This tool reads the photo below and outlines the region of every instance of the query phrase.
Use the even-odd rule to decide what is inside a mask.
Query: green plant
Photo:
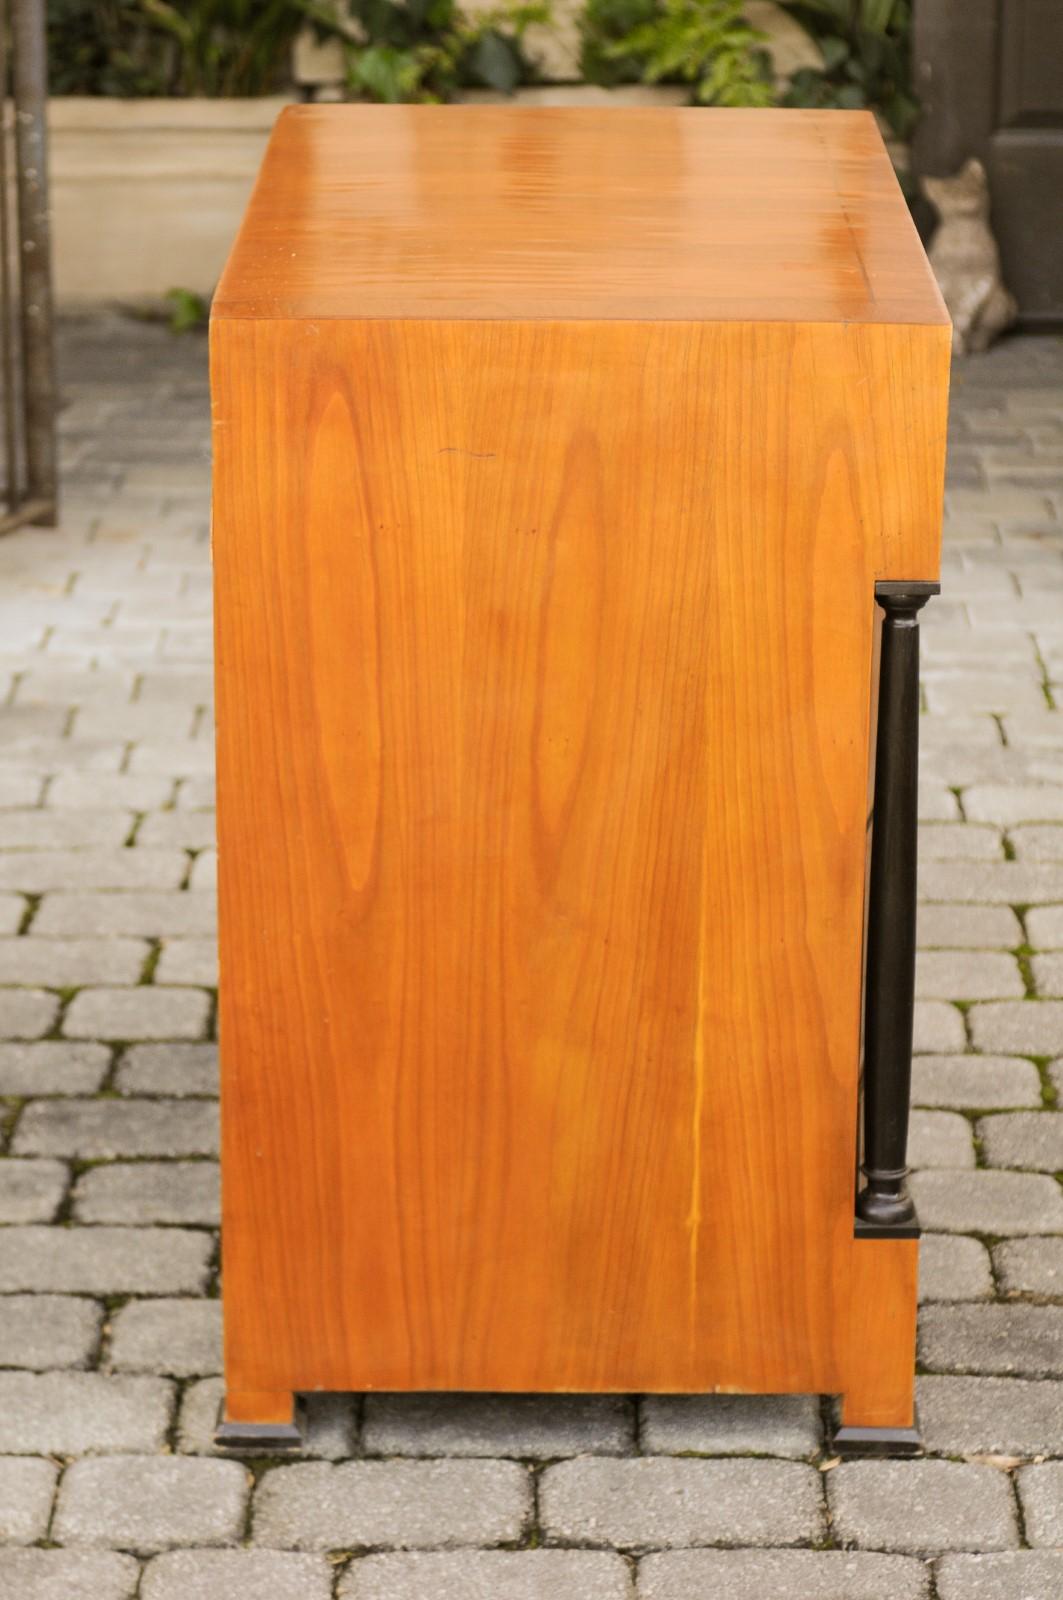
[[[783,0],[788,11],[818,43],[823,59],[823,69],[805,68],[795,73],[781,103],[799,107],[875,108],[899,137],[908,136],[918,115],[918,104],[911,87],[908,46],[911,17],[910,0]]]
[[[605,55],[622,63],[642,62],[641,77],[646,81],[678,80],[690,84],[693,98],[697,103],[724,106],[766,106],[773,102],[774,94],[769,57],[763,47],[765,36],[749,24],[744,14],[743,0],[664,0],[651,17],[605,47]]]
[[[209,306],[207,300],[197,292],[181,287],[174,287],[167,291],[164,298],[170,305],[169,326],[171,331],[177,335],[195,331],[205,326],[209,318]]]
[[[349,88],[355,97],[383,102],[447,100],[463,84],[477,85],[508,93],[531,74],[522,43],[529,25],[549,20],[549,6],[539,1],[512,0],[469,20],[454,0],[350,0],[346,18],[322,0],[304,0],[312,20],[343,37],[346,50]]]
[[[581,74],[587,81],[608,87],[637,81],[643,77],[643,58],[628,49],[627,40],[656,18],[659,8],[658,0],[588,0],[579,20]]]

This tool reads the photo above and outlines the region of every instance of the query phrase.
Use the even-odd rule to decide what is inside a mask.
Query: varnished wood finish
[[[213,333],[226,1376],[236,1394],[316,1389],[847,1391],[849,1423],[910,1407],[907,1243],[852,1239],[874,580],[936,578],[949,336],[869,118],[795,113],[312,110],[284,117],[214,310]],[[719,309],[768,221],[737,185],[737,173],[813,158],[821,185],[780,217],[771,294],[750,283],[735,316]],[[604,186],[641,222],[642,250],[617,261],[587,229],[566,254],[558,231],[576,171],[586,212],[605,224]],[[433,281],[431,245],[452,222],[464,146],[467,237],[450,238]],[[838,173],[865,172],[862,255]],[[838,274],[825,288],[789,241],[817,237]],[[854,1298],[858,1282],[883,1314],[875,1358]],[[733,217],[724,182],[751,230],[724,273]],[[786,320],[792,293],[814,306],[804,321]],[[854,292],[842,261],[861,263],[861,296]],[[491,197],[502,213],[488,248]]]

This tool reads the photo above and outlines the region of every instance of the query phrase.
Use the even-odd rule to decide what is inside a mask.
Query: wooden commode
[[[226,1411],[220,1438],[272,1447],[297,1441],[292,1397],[313,1390],[820,1392],[842,1396],[841,1448],[912,1449],[917,1228],[902,1185],[911,1039],[918,610],[938,580],[950,328],[872,116],[854,112],[305,106],[283,112],[217,295],[212,315]],[[864,1169],[859,1175],[862,1019],[866,1010]],[[874,828],[868,833],[870,757],[878,731]]]

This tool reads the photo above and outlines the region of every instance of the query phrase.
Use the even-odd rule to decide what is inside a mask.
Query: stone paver
[[[1004,1293],[1035,1295],[1063,1298],[1063,1238],[1034,1238],[1006,1239],[993,1249],[994,1264]]]
[[[216,1155],[218,1146],[218,1109],[209,1102],[152,1100],[78,1099],[33,1101],[22,1113],[12,1147],[18,1154],[67,1156],[86,1160],[121,1157]]]
[[[387,1462],[353,1462],[337,1465],[302,1463],[267,1472],[255,1492],[252,1535],[256,1544],[287,1549],[322,1550],[364,1546],[433,1547],[503,1543],[521,1539],[531,1514],[531,1481],[527,1468],[511,1461],[399,1461]]]
[[[213,1241],[208,1234],[175,1228],[137,1227],[11,1227],[0,1229],[0,1292],[46,1292],[103,1294],[198,1294],[206,1286]]]
[[[48,1530],[58,1469],[55,1463],[34,1457],[0,1457],[0,1544],[28,1545],[44,1538]]]
[[[584,1457],[548,1468],[541,1479],[539,1497],[541,1522],[549,1540],[590,1545],[647,1548],[703,1544],[748,1545],[796,1544],[816,1539],[822,1532],[822,1486],[816,1469],[796,1462],[738,1459],[724,1461],[654,1458],[624,1460]]]
[[[974,1168],[975,1154],[971,1124],[963,1117],[951,1111],[912,1110],[909,1129],[908,1160],[912,1168]]]
[[[102,1308],[91,1299],[56,1295],[0,1295],[0,1348],[4,1365],[44,1371],[58,1368],[87,1366],[97,1350],[102,1319]]]
[[[452,1600],[559,1600],[563,1596],[578,1600],[632,1600],[634,1593],[630,1569],[618,1554],[593,1551],[536,1549],[517,1552],[485,1551],[386,1553],[354,1559],[341,1579],[338,1592],[340,1600]]]
[[[142,986],[133,989],[106,988],[84,989],[76,995],[64,1019],[63,1032],[69,1038],[153,1039],[178,1038],[196,1039],[203,1036],[210,1010],[210,997],[200,989],[167,989]]]
[[[1063,1195],[1058,1184],[1049,1176],[995,1171],[928,1171],[914,1173],[908,1182],[922,1225],[928,1229],[957,1233],[975,1232],[999,1235],[1013,1235],[1063,1232]]]
[[[216,1096],[218,1092],[218,1066],[217,1047],[212,1044],[142,1044],[133,1046],[125,1052],[116,1072],[115,1085],[122,1093],[131,1095]]]
[[[814,1455],[823,1441],[818,1397],[811,1396],[709,1396],[650,1396],[643,1400],[640,1431],[641,1448],[648,1454],[674,1454],[737,1455],[751,1453],[800,1458]]]
[[[222,1352],[221,1304],[218,1300],[178,1299],[158,1299],[131,1303],[117,1312],[113,1321],[109,1362],[115,1371],[155,1373],[184,1378],[220,1372]]]
[[[993,1467],[935,1460],[865,1461],[844,1463],[828,1475],[828,1491],[835,1533],[844,1545],[911,1553],[953,1550],[991,1550],[1012,1548],[1019,1543],[1014,1503],[1006,1474]]]
[[[917,1381],[917,1401],[926,1449],[945,1455],[1027,1455],[1063,1453],[1063,1383],[996,1377],[961,1377],[925,1375]]]
[[[1022,1507],[1027,1541],[1032,1546],[1063,1547],[1063,1461],[1023,1467],[1017,1475],[1018,1491]]]
[[[172,1384],[159,1378],[102,1375],[97,1373],[46,1373],[0,1372],[0,1453],[74,1455],[85,1453],[159,1451],[164,1443],[173,1407]]]
[[[1003,1114],[980,1119],[978,1133],[983,1143],[984,1159],[989,1166],[1049,1172],[1063,1171],[1063,1113],[1040,1112]]]
[[[43,1040],[31,1042],[12,1042],[0,1044],[0,1095],[29,1096],[49,1094],[76,1095],[92,1093],[101,1086],[111,1060],[111,1051],[101,1044]]]
[[[929,1573],[924,1565],[913,1557],[841,1551],[752,1551],[690,1550],[647,1555],[639,1564],[638,1600],[761,1600],[774,1595],[781,1600],[923,1600],[929,1593]]]
[[[55,1549],[0,1549],[0,1592],[16,1600],[132,1600],[141,1570],[134,1558],[124,1554],[96,1551],[70,1551]]]
[[[140,1600],[331,1600],[333,1571],[325,1558],[313,1555],[259,1550],[187,1549],[158,1554],[147,1562],[140,1590]]]
[[[115,1162],[96,1166],[81,1175],[74,1186],[72,1210],[74,1218],[81,1223],[218,1225],[220,1218],[220,1190],[218,1164],[212,1161],[137,1161],[128,1163]]]
[[[62,1545],[116,1548],[146,1553],[188,1544],[207,1546],[236,1543],[243,1530],[251,1477],[240,1462],[171,1457],[116,1456],[75,1462],[63,1474],[53,1526],[53,1538]]]
[[[634,1448],[635,1418],[631,1401],[617,1397],[570,1397],[450,1395],[371,1395],[366,1398],[362,1434],[363,1449],[369,1454],[419,1456],[476,1456],[555,1457],[590,1452],[601,1454],[626,1453]]]
[[[68,1184],[68,1170],[62,1162],[51,1160],[22,1160],[10,1158],[0,1163],[0,1223],[30,1223],[51,1221],[57,1212]]]
[[[920,1297],[924,1302],[980,1300],[987,1298],[994,1292],[989,1253],[978,1240],[961,1236],[928,1233],[923,1235],[920,1248],[919,1271]]]
[[[1020,1002],[984,1002],[972,1007],[970,1017],[972,1036],[976,1048],[992,1052],[1053,1056],[1063,1050],[1063,1000],[1027,1000]]]
[[[925,1055],[914,1058],[912,1072],[912,1101],[918,1107],[1002,1108],[1040,1106],[1042,1102],[1041,1082],[1036,1067],[1029,1061],[1014,1057],[951,1055]]]
[[[323,1600],[328,1593],[379,1600],[634,1600],[663,1600],[773,1594],[830,1600],[1042,1600],[1063,1590],[1058,1549],[1018,1549],[1013,1476],[1022,1482],[1029,1539],[1058,1539],[1061,1379],[1057,1373],[1063,1297],[1063,1160],[1063,713],[1049,709],[1043,678],[1063,706],[1063,341],[1050,337],[1009,341],[954,370],[943,593],[924,612],[918,1005],[910,1154],[922,1224],[922,1348],[931,1371],[918,1380],[928,1460],[842,1464],[824,1472],[819,1397],[556,1397],[321,1395],[306,1397],[307,1460],[262,1465],[249,1547],[245,1463],[218,1459],[211,1437],[223,1389],[217,1368],[215,916],[205,342],[112,318],[64,324],[63,527],[19,530],[0,542],[0,1097],[4,1095],[0,1206],[0,1471],[63,1473],[71,1535],[126,1541],[145,1558],[139,1600]],[[141,1573],[119,1548],[0,1548],[0,1592],[26,1600],[132,1600]],[[152,1492],[153,1465],[172,1477],[173,1494]],[[200,1468],[229,1474],[219,1493]]]
[[[942,1558],[937,1567],[937,1591],[939,1600],[1056,1600],[1063,1591],[1063,1551],[1022,1551],[989,1555],[949,1555]]]

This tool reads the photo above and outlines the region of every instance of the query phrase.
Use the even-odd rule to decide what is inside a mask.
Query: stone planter
[[[288,99],[281,97],[250,100],[131,100],[69,97],[52,99],[49,109],[51,182],[57,297],[64,307],[103,302],[152,303],[176,286],[209,293],[217,279],[248,196],[273,122]]]

